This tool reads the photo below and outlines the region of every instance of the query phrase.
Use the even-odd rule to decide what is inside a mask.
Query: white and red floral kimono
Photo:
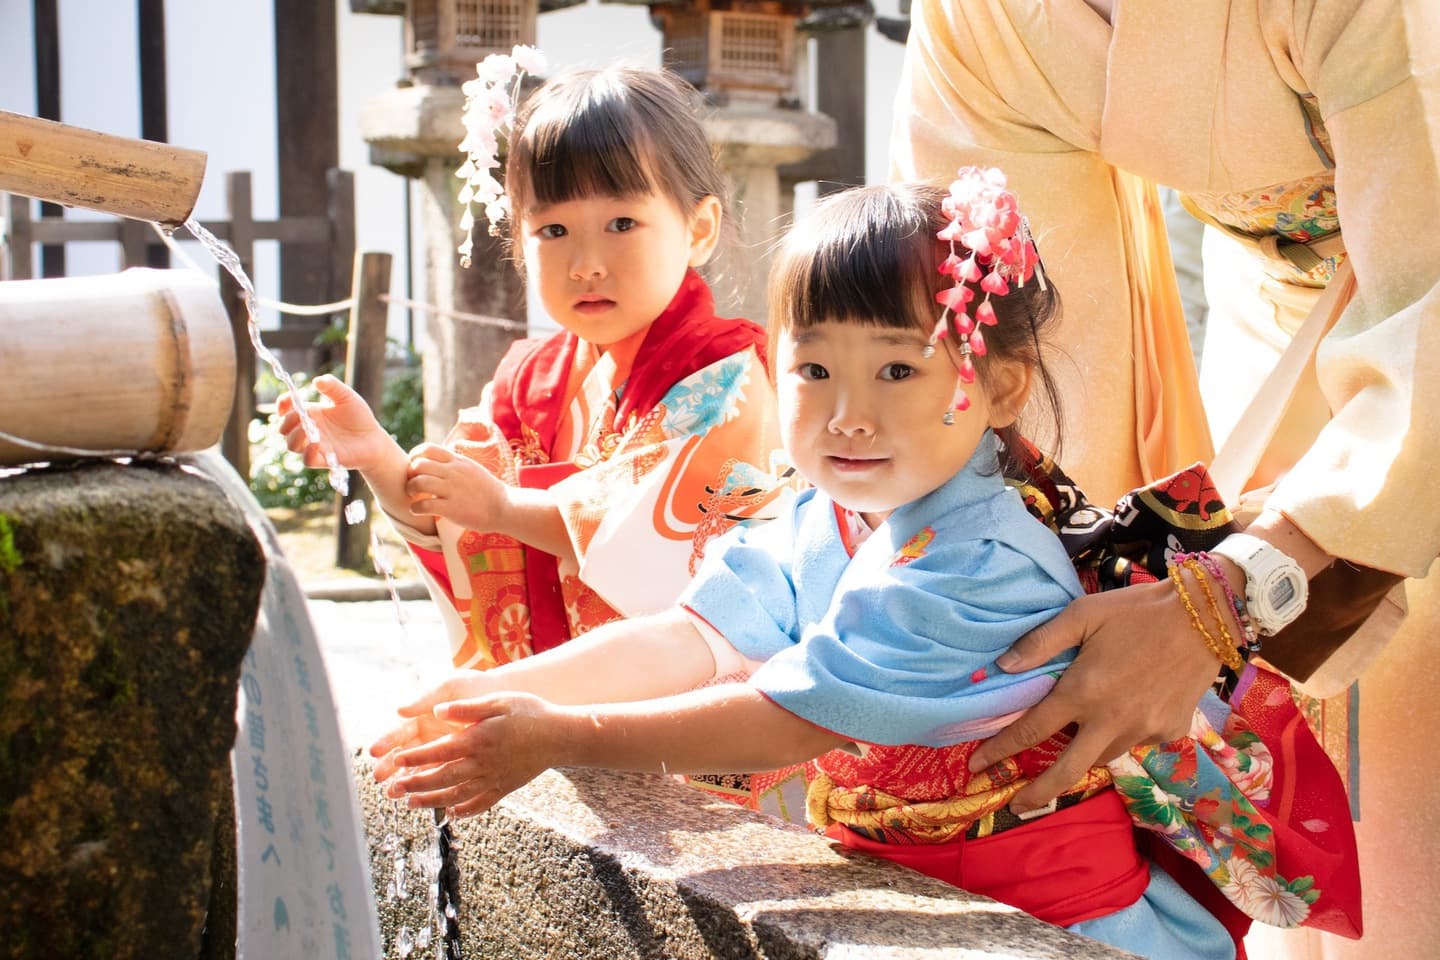
[[[483,464],[508,484],[551,489],[558,502],[578,562],[566,563],[503,534],[461,528],[441,518],[431,538],[397,522],[448,625],[455,666],[484,669],[546,649],[608,621],[662,610],[674,602],[697,566],[707,540],[739,520],[754,517],[778,494],[770,470],[772,452],[779,449],[774,397],[765,369],[763,329],[747,320],[716,318],[712,296],[702,277],[690,270],[670,305],[649,327],[603,351],[568,332],[517,342],[503,358],[479,405],[462,411],[445,444]]]

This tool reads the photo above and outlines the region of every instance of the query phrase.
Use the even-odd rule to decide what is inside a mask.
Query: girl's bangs
[[[545,206],[581,198],[633,196],[653,192],[654,186],[647,171],[648,138],[618,109],[605,109],[602,103],[571,116],[538,119],[526,135],[528,157],[523,157],[528,177],[527,206]]]
[[[825,322],[853,323],[901,329],[926,328],[939,313],[933,297],[938,288],[938,245],[926,215],[916,216],[874,194],[851,216],[843,215],[850,211],[825,208],[794,232],[781,253],[772,290],[772,314],[792,328],[801,329]]]

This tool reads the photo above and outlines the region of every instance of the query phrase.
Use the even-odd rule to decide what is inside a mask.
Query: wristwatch
[[[1243,533],[1229,535],[1209,551],[1213,555],[1223,556],[1238,565],[1246,576],[1245,600],[1248,614],[1258,634],[1265,636],[1273,635],[1295,620],[1306,607],[1308,596],[1308,580],[1302,568],[1289,556],[1263,539]]]

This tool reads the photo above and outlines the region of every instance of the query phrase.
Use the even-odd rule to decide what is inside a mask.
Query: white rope
[[[297,316],[319,316],[349,310],[355,305],[356,299],[352,297],[330,303],[314,305],[297,305],[256,296],[255,301],[257,305],[274,310],[283,314]],[[205,276],[218,286],[218,281],[205,271],[190,257],[173,237],[172,232],[168,232],[158,224],[152,223],[152,226],[173,254],[187,266]]]
[[[528,325],[524,323],[444,308],[437,305],[384,294],[378,298],[384,303],[397,305],[455,319],[506,329],[520,331],[528,331]]]
[[[277,301],[257,296],[256,303],[260,305],[288,315],[303,316],[316,316],[350,310],[357,302],[353,297],[330,303],[306,306],[290,304],[282,301]]]

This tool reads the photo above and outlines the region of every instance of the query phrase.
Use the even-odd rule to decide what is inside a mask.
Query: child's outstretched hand
[[[395,799],[406,798],[410,807],[447,807],[451,816],[460,817],[481,813],[558,762],[559,712],[546,701],[529,694],[501,693],[480,698],[439,704],[428,721],[413,717],[415,738],[429,740],[422,745],[390,750],[375,772],[378,781],[389,780],[386,794]],[[370,749],[372,754],[391,740],[389,734]]]
[[[463,726],[439,720],[434,714],[434,708],[440,704],[458,700],[480,697],[497,690],[497,685],[491,683],[492,675],[484,671],[462,670],[455,673],[408,704],[400,707],[397,711],[405,720],[377,739],[369,748],[369,753],[378,761],[374,770],[375,778],[380,781],[388,779],[397,769],[394,758],[399,751],[428,744],[441,737],[458,731]]]
[[[307,437],[292,397],[288,392],[282,394],[277,403],[278,430],[285,436],[289,450],[302,453],[306,467],[321,468],[327,465],[325,450],[331,450],[340,464],[346,468],[367,471],[379,464],[394,443],[363,398],[346,384],[333,376],[323,375],[314,379],[313,384],[321,395],[321,402],[311,402],[303,405],[320,432],[320,443],[313,442]]]
[[[508,505],[510,487],[478,462],[442,445],[427,442],[411,451],[406,491],[414,514],[442,517],[468,530],[492,531],[499,528]]]

